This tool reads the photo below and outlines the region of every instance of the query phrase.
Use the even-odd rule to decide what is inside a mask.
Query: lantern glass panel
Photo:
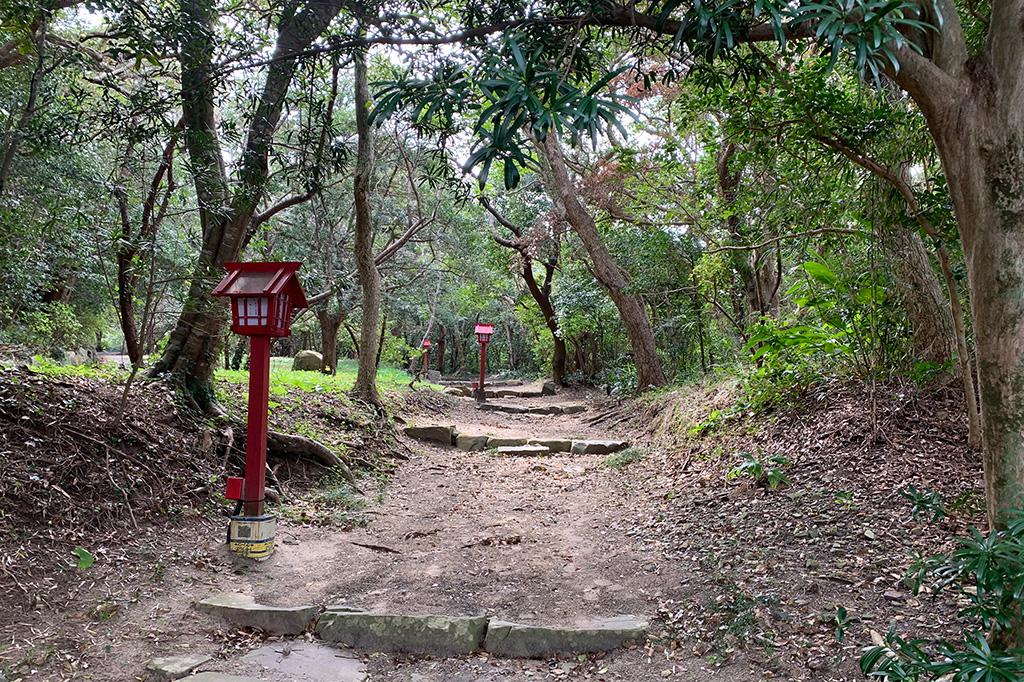
[[[266,326],[268,322],[269,301],[267,297],[240,297],[235,299],[237,318],[239,326],[252,327]]]
[[[291,310],[290,300],[288,294],[282,294],[277,297],[274,325],[278,327],[287,327],[290,320],[290,308]]]

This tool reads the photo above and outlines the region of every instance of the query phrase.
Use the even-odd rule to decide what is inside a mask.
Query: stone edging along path
[[[498,454],[533,456],[565,452],[576,454],[611,454],[629,447],[629,441],[613,440],[575,440],[551,438],[501,437],[482,435],[461,434],[454,426],[427,425],[423,426],[408,426],[403,429],[404,434],[415,439],[434,442],[455,447],[465,451],[477,451],[495,449]]]
[[[275,634],[299,635],[314,624],[314,631],[323,641],[363,650],[439,656],[467,655],[478,650],[509,658],[546,658],[559,654],[600,652],[642,643],[646,639],[648,628],[647,620],[628,615],[582,621],[570,626],[520,624],[482,616],[414,615],[368,612],[345,606],[328,606],[323,610],[316,606],[274,607],[257,604],[253,598],[238,594],[222,594],[197,602],[197,608],[201,611],[219,616],[236,625],[259,628]]]

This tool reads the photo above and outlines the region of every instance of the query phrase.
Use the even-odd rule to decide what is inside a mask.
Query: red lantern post
[[[493,325],[487,324],[476,324],[475,331],[480,348],[480,366],[479,383],[477,389],[477,399],[481,402],[485,401],[486,348],[493,333]]]
[[[244,478],[228,478],[226,497],[239,500],[243,515],[232,515],[229,530],[229,543],[231,550],[253,559],[266,559],[273,551],[276,517],[264,514],[264,508],[271,338],[289,336],[293,312],[309,306],[296,274],[302,263],[295,262],[226,263],[228,273],[211,294],[230,298],[233,332],[250,337],[250,357],[245,474]]]
[[[423,359],[423,374],[425,375],[430,369],[429,356],[430,358],[430,351],[432,344],[429,338],[422,340],[422,348],[424,352]]]

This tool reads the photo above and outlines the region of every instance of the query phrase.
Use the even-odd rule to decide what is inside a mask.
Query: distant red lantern
[[[432,344],[429,338],[424,338],[421,345],[424,352],[423,371],[425,372],[429,371],[429,363],[430,351]]]
[[[479,344],[481,348],[480,353],[480,365],[479,384],[476,390],[478,401],[482,402],[486,400],[485,393],[486,351],[486,347],[490,340],[494,330],[493,325],[487,324],[476,324],[474,330]]]
[[[475,332],[478,341],[482,346],[489,342],[494,330],[493,325],[487,324],[475,324]]]
[[[226,498],[241,500],[243,516],[232,515],[229,530],[229,545],[232,550],[250,558],[265,559],[272,553],[276,528],[276,517],[264,515],[265,480],[269,390],[270,344],[272,338],[289,336],[293,312],[309,307],[296,273],[302,264],[297,262],[250,262],[225,264],[228,274],[212,291],[212,295],[231,299],[232,331],[250,337],[249,395],[245,471],[245,478],[229,477]]]

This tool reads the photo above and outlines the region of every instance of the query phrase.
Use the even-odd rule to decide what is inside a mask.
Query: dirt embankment
[[[743,660],[780,678],[821,681],[862,679],[855,664],[862,648],[871,644],[869,630],[884,632],[893,625],[904,635],[934,639],[957,636],[957,603],[913,594],[902,579],[914,556],[949,551],[970,526],[984,526],[981,455],[969,448],[962,402],[955,387],[890,384],[875,387],[836,382],[822,385],[790,405],[757,415],[731,411],[735,386],[717,386],[669,395],[635,409],[634,427],[646,433],[661,455],[643,462],[621,480],[625,495],[644,491],[647,497],[627,535],[674,565],[688,565],[689,573],[668,589],[660,610],[667,634],[679,647],[714,660]],[[786,477],[775,491],[754,483],[749,475],[728,476],[728,472],[752,457]],[[914,512],[908,487],[936,495],[937,504]]]

